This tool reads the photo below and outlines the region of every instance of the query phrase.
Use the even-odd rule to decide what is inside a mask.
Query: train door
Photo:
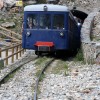
[[[73,22],[70,15],[69,13],[68,24],[69,28],[68,26],[68,31],[69,43],[69,49],[72,49],[73,45]]]
[[[72,51],[75,50],[73,51],[77,50],[77,47],[79,47],[80,39],[80,33],[79,35],[80,32],[78,28],[77,21],[76,23],[76,18],[74,18],[70,13],[69,18],[69,47]]]
[[[67,34],[65,19],[66,21],[66,14],[64,13],[54,13],[52,16],[52,32],[54,40],[53,38],[53,40],[55,45],[55,49],[58,50],[63,50],[67,48],[67,36],[66,32]]]

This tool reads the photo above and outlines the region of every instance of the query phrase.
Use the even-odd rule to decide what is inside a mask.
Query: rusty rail
[[[16,60],[14,59],[18,59],[20,55],[21,58],[23,52],[23,55],[25,50],[21,47],[22,45],[22,43],[18,43],[20,44],[17,44],[13,46],[3,49],[0,48],[0,56],[4,61],[6,66],[7,65],[9,64],[9,58],[11,58],[11,63],[12,63]],[[3,54],[2,56],[3,52],[5,52],[5,57],[3,59]],[[14,57],[15,55],[16,57],[17,58]],[[12,54],[9,54],[10,53]]]

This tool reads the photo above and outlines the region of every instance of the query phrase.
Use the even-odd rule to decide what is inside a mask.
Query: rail
[[[49,68],[49,66],[55,59],[56,58],[52,58],[50,61],[45,64],[38,77],[36,81],[36,83],[34,93],[34,99],[32,100],[37,100],[37,96],[38,90],[37,92],[39,83],[41,77],[44,73],[44,71],[45,71],[48,66]]]
[[[23,52],[23,55],[25,51],[22,47],[22,43],[18,43],[20,44],[17,44],[13,46],[3,49],[0,48],[0,56],[5,63],[5,65],[6,65],[10,64],[7,62],[9,62],[9,58],[11,58],[11,63],[12,63],[16,60],[14,59],[18,59],[20,55],[21,58]],[[2,56],[4,56],[3,53],[5,54],[5,57]]]

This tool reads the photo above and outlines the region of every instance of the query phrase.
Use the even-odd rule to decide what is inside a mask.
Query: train
[[[28,5],[25,7],[24,8],[24,15],[23,24],[22,41],[22,46],[25,50],[26,49],[34,50],[36,55],[40,55],[43,53],[51,53],[55,54],[62,53],[60,54],[67,53],[67,51],[77,51],[78,48],[80,48],[80,38],[81,22],[77,20],[79,19],[75,17],[68,8],[67,6],[63,5],[45,4],[36,4],[34,5]]]

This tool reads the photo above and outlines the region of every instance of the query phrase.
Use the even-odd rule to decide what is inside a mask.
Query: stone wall
[[[81,34],[81,38],[82,46],[84,57],[86,63],[92,63],[90,64],[95,63],[96,63],[100,64],[100,43],[95,41],[95,42],[91,40],[91,38],[93,26],[94,17],[95,17],[97,13],[100,13],[98,12],[92,12],[92,14],[91,12],[85,20],[82,27]]]

